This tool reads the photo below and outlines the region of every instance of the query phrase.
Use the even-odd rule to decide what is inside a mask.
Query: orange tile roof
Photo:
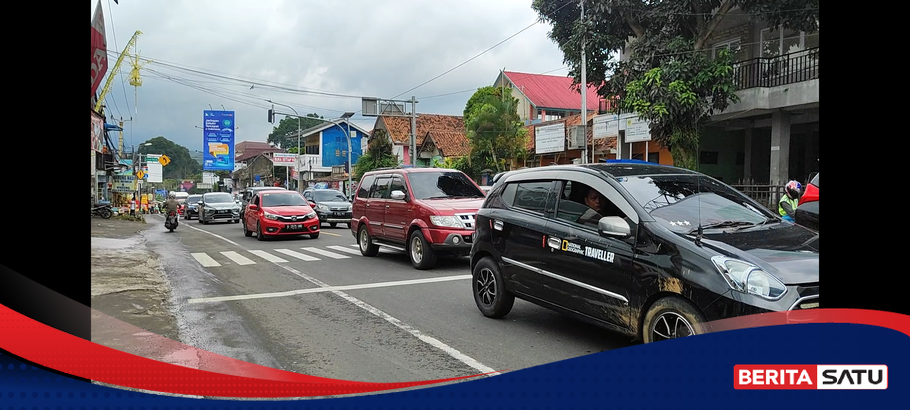
[[[434,142],[441,152],[442,156],[447,157],[461,157],[469,154],[471,150],[469,141],[464,132],[432,130],[427,133],[426,138],[430,138]]]
[[[437,114],[418,114],[416,121],[416,125],[417,131],[415,137],[417,145],[421,145],[426,134],[430,131],[442,131],[459,132],[464,133],[464,124],[462,116],[456,116]],[[380,116],[378,120],[383,122],[388,133],[394,144],[408,144],[410,140],[410,131],[411,117],[387,116]]]

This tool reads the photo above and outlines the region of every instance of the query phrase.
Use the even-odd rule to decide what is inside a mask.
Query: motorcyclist
[[[165,211],[168,216],[172,212],[177,213],[179,206],[179,204],[176,198],[175,194],[171,193],[168,198],[164,205]]]
[[[785,195],[782,195],[779,201],[779,207],[778,211],[782,218],[787,221],[794,222],[795,214],[802,189],[801,185],[798,181],[792,180],[785,185]]]

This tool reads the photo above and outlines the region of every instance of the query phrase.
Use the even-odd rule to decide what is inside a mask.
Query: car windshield
[[[200,195],[195,195],[193,196],[189,196],[186,201],[186,202],[191,204],[195,204],[202,200],[202,196]]]
[[[234,202],[233,198],[230,194],[226,193],[213,193],[204,195],[204,202],[209,203],[232,203]]]
[[[484,198],[485,194],[464,174],[460,172],[447,171],[449,172],[415,172],[408,175],[413,196],[416,199],[472,198]]]
[[[347,199],[342,192],[334,190],[318,190],[314,192],[314,196],[315,202],[347,202]]]
[[[306,206],[307,203],[303,196],[295,192],[289,192],[285,193],[265,193],[261,194],[261,203],[263,207],[299,206]]]
[[[689,233],[701,226],[705,229],[734,227],[745,228],[766,223],[774,220],[774,214],[737,190],[714,179],[689,175],[657,175],[653,176],[627,177],[618,179],[626,189],[649,214],[670,229],[679,232]]]

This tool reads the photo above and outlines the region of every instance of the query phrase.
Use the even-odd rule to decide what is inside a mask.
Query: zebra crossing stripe
[[[191,255],[204,267],[213,267],[222,266],[218,262],[205,253],[192,253]]]
[[[255,264],[255,262],[245,257],[234,251],[224,251],[220,253],[227,257],[237,264],[240,265],[250,265]]]
[[[344,255],[329,251],[314,247],[304,247],[300,249],[310,252],[314,253],[335,259],[345,259],[350,258],[350,256]]]
[[[259,250],[249,250],[249,252],[266,260],[270,262],[277,263],[287,263],[288,261],[282,258],[273,255],[267,252]]]
[[[362,253],[358,250],[351,249],[336,245],[329,245],[331,246],[326,246],[327,248],[352,254],[359,255]]]
[[[297,252],[292,250],[286,249],[275,249],[275,251],[304,261],[317,261],[321,259],[315,257]]]

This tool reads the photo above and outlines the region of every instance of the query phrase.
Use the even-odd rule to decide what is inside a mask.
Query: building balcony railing
[[[764,57],[741,61],[734,64],[734,80],[738,90],[761,87],[773,87],[780,86],[817,79],[819,75],[819,47],[803,50],[781,56],[771,57]]]

